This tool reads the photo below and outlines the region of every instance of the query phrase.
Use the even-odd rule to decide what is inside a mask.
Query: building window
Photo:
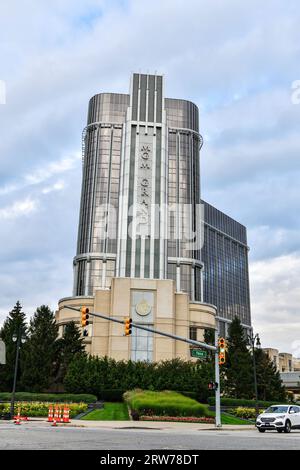
[[[132,336],[131,359],[134,361],[144,361],[151,362],[153,359],[153,334],[154,333],[134,328],[133,331]]]
[[[219,324],[219,336],[222,337],[226,337],[226,335],[225,322],[220,321]]]
[[[192,326],[191,328],[190,326],[190,329],[189,336],[191,340],[197,341],[197,327]]]

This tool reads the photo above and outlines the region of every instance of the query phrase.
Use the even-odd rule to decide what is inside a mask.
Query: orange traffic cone
[[[48,415],[48,420],[46,421],[50,422],[53,422],[53,406],[51,405],[49,406]]]
[[[15,423],[13,424],[20,425],[21,425],[20,412],[20,407],[18,410],[17,418],[16,416]]]
[[[58,412],[58,407],[56,404],[55,408],[54,417],[55,422],[59,421],[58,420],[59,415]]]
[[[56,427],[57,426],[57,422],[55,418],[54,418],[52,423],[51,426]]]
[[[62,409],[63,408],[59,407],[58,422],[61,423],[62,421]]]
[[[70,422],[69,415],[69,408],[65,406],[64,408],[63,417],[63,421],[64,423],[68,423]]]

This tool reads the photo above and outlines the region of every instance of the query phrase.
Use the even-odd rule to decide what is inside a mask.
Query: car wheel
[[[265,429],[259,429],[258,427],[258,431],[261,433],[264,433],[265,431]]]
[[[287,420],[285,425],[284,432],[286,433],[290,433],[291,431],[291,424],[289,420]]]
[[[279,433],[282,433],[282,429],[277,429],[278,434]]]

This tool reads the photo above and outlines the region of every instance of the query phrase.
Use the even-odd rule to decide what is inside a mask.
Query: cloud
[[[34,170],[29,174],[25,175],[24,180],[29,184],[39,184],[47,180],[53,176],[59,174],[63,173],[72,169],[77,164],[78,160],[81,160],[81,153],[77,153],[76,155],[70,157],[66,157],[56,162],[52,162],[45,166]]]
[[[31,198],[27,198],[23,201],[18,201],[14,202],[11,206],[3,207],[5,208],[0,208],[0,220],[15,219],[16,219],[23,216],[27,216],[32,213],[36,211],[38,207],[38,201],[30,199]]]
[[[299,314],[300,292],[300,286],[299,282],[300,274],[300,252],[295,252],[287,255],[275,257],[267,260],[257,261],[250,264],[250,272],[252,303],[253,321],[256,330],[260,332],[264,347],[274,347],[285,352],[298,351],[294,344],[298,344],[300,340],[300,319]]]
[[[20,175],[16,182],[12,184],[5,185],[1,188],[0,186],[0,195],[8,195],[24,189],[29,186],[40,185],[53,177],[69,171],[78,166],[79,161],[81,162],[82,156],[78,151],[75,155],[69,157],[65,157],[58,161],[55,161],[38,168],[33,168],[31,172],[22,176]],[[53,190],[63,189],[64,183],[61,181],[54,184],[50,187]],[[49,192],[49,188],[43,188],[42,193],[46,194]]]
[[[42,192],[44,194],[48,194],[54,191],[59,191],[63,189],[64,189],[65,185],[63,181],[59,181],[50,186],[49,186],[43,189]]]
[[[300,358],[300,338],[299,340],[293,341],[291,345],[291,351],[294,357],[299,358]]]
[[[0,271],[0,284],[6,288],[3,288],[0,311],[0,325],[17,300],[20,300],[24,310],[28,315],[32,315],[38,305],[48,304],[54,311],[57,307],[57,300],[70,293],[72,288],[72,265],[68,256],[64,257],[60,254],[59,256],[47,255],[37,258],[32,255],[29,265],[27,260],[16,260],[7,265],[5,271]],[[38,290],[33,288],[34,285],[39,286]]]

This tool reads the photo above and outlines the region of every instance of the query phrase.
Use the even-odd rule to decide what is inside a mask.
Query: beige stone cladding
[[[215,318],[217,310],[214,306],[198,302],[190,302],[188,294],[175,291],[175,283],[171,280],[165,280],[130,278],[113,278],[110,289],[96,290],[94,296],[84,297],[68,297],[60,300],[56,318],[59,325],[59,330],[61,335],[64,325],[69,321],[74,320],[81,329],[80,312],[77,313],[67,308],[68,305],[75,307],[87,306],[93,312],[116,318],[123,321],[126,317],[130,317],[139,324],[165,332],[188,338],[190,333],[190,327],[197,328],[197,340],[203,340],[203,333],[205,328],[215,328],[216,324]],[[93,355],[108,356],[118,360],[127,360],[132,358],[132,349],[133,335],[129,337],[124,336],[124,325],[96,317],[91,315],[89,319],[90,323],[86,329],[88,334],[85,338],[87,352]],[[186,360],[190,360],[190,344],[178,341],[154,333],[150,343],[153,350],[151,360],[156,361],[171,359],[178,357]]]

